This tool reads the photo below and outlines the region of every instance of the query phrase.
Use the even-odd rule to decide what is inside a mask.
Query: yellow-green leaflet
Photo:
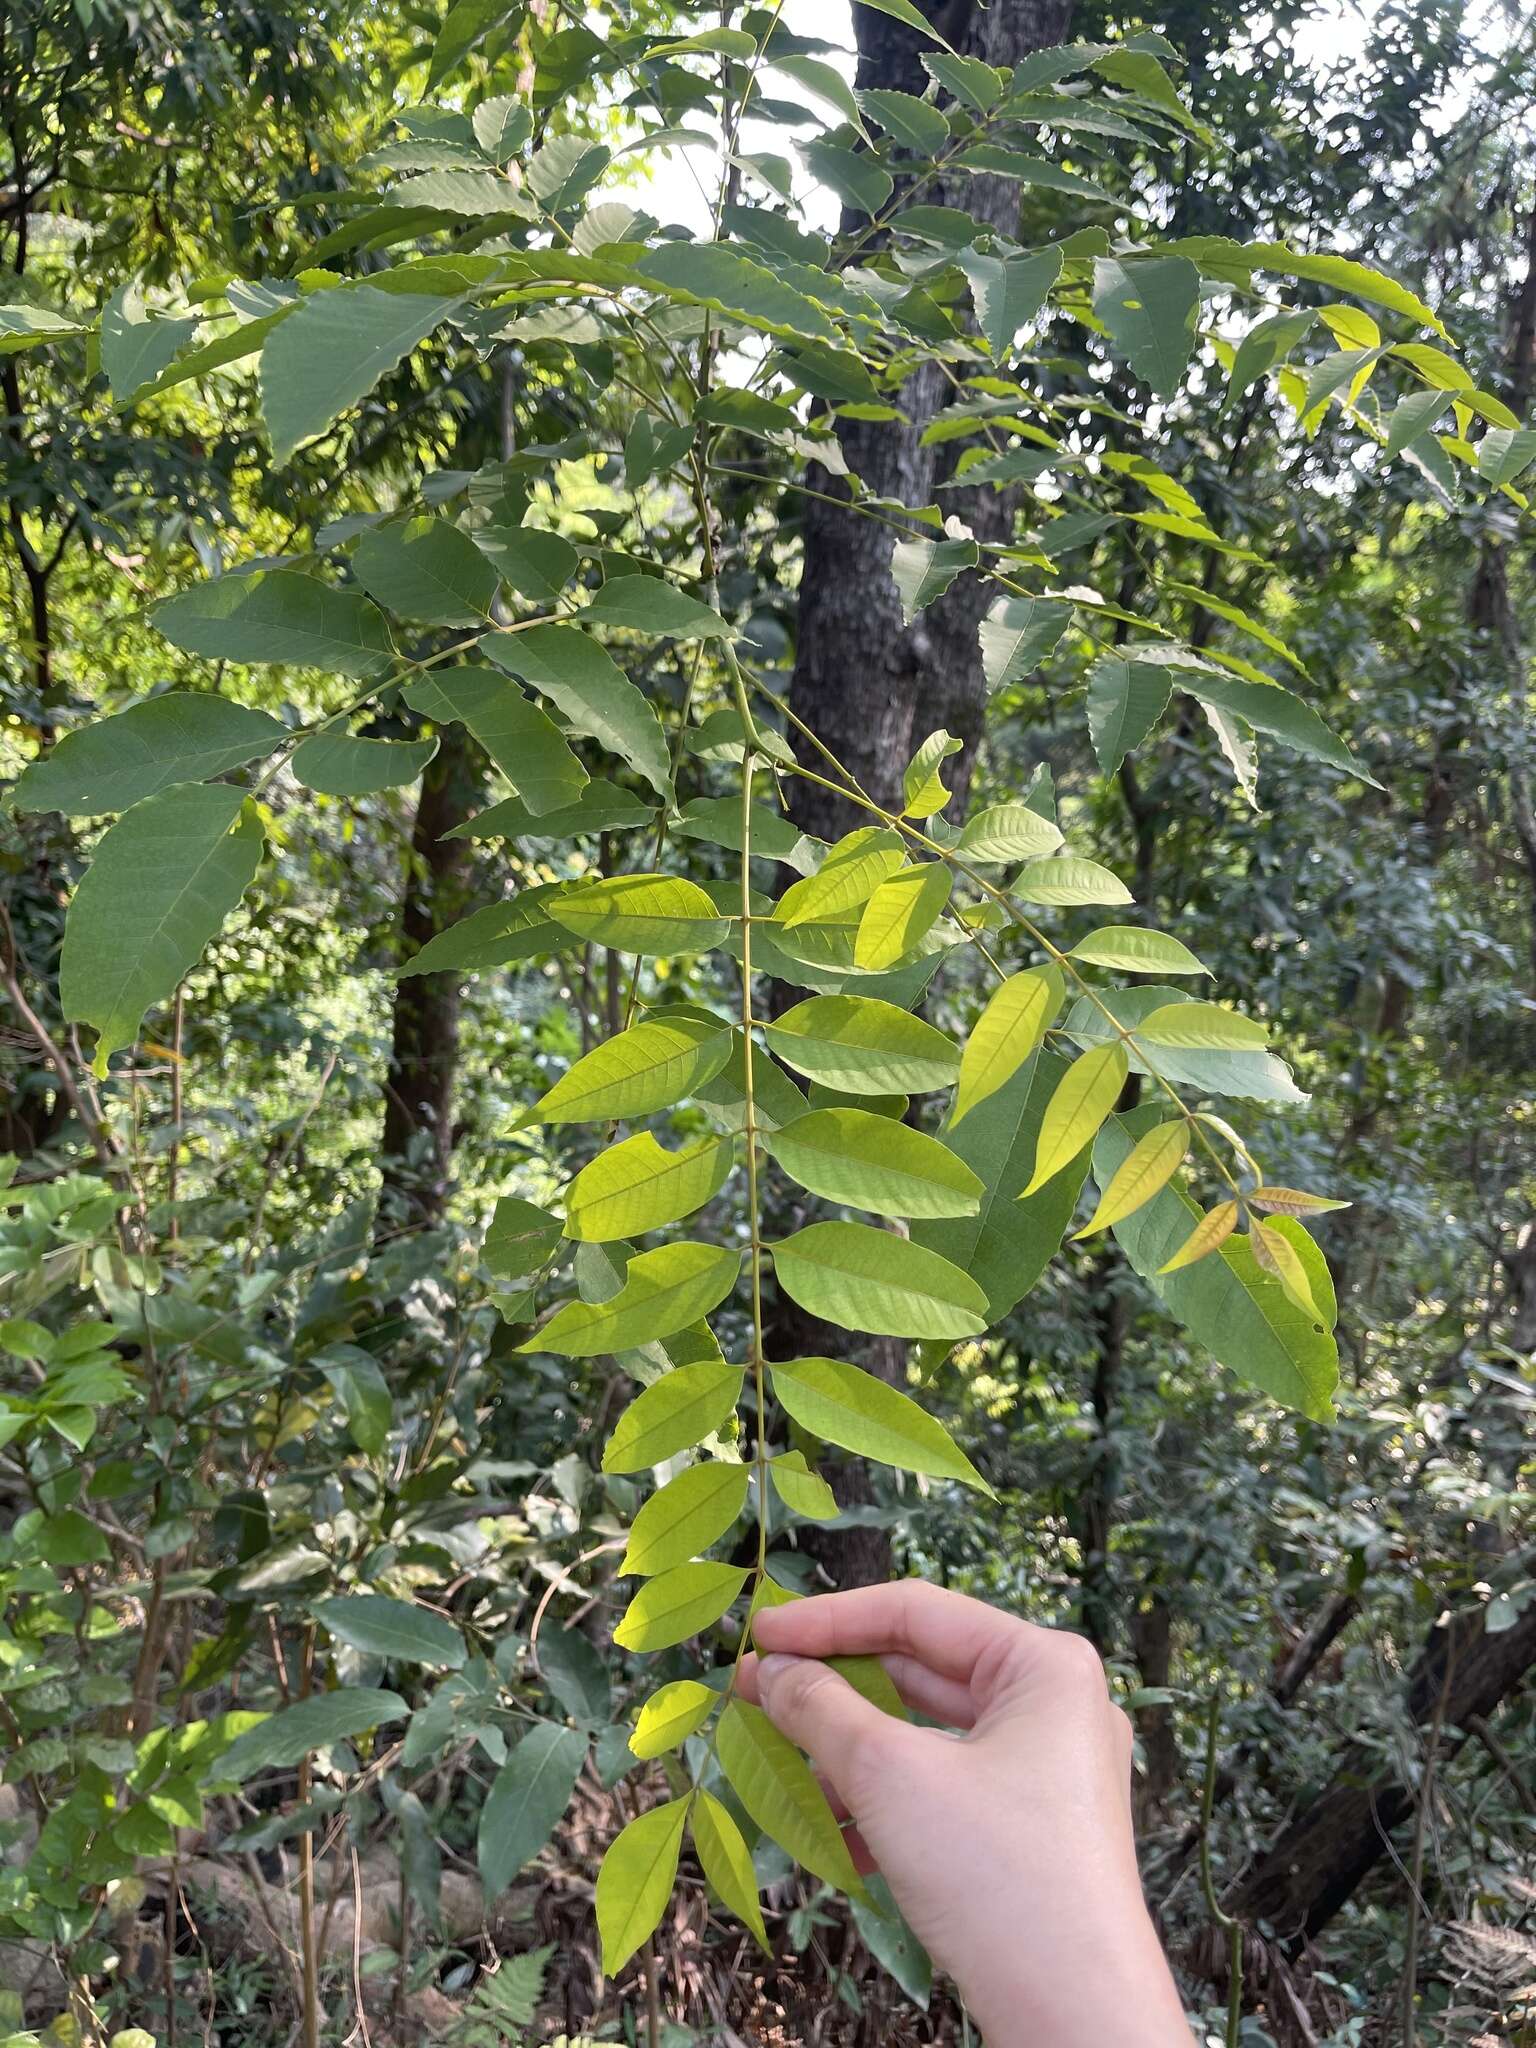
[[[1261,1023],[1211,1002],[1189,1001],[1167,1004],[1153,1011],[1136,1028],[1136,1035],[1146,1043],[1175,1049],[1250,1050],[1267,1045],[1268,1029]]]
[[[905,816],[927,818],[942,810],[950,799],[939,772],[943,762],[962,750],[963,741],[940,729],[925,740],[906,768],[903,780]]]
[[[839,1507],[831,1488],[825,1480],[809,1469],[802,1452],[789,1452],[772,1459],[769,1468],[774,1488],[791,1512],[811,1520],[830,1520],[838,1514]]]
[[[599,1242],[638,1236],[684,1218],[703,1206],[718,1192],[730,1172],[734,1145],[729,1137],[713,1138],[671,1153],[649,1132],[641,1132],[602,1152],[578,1174],[567,1192],[565,1236],[573,1240]]]
[[[1131,904],[1134,900],[1131,893],[1111,871],[1086,858],[1065,856],[1032,860],[1014,877],[1012,892],[1025,901],[1055,906],[1106,904]]]
[[[1349,1202],[1319,1196],[1299,1190],[1278,1186],[1261,1185],[1252,1189],[1247,1198],[1251,1207],[1274,1214],[1296,1216],[1342,1210],[1351,1206]]]
[[[647,1019],[618,1034],[579,1059],[537,1103],[533,1118],[552,1123],[588,1122],[646,1115],[676,1103],[719,1073],[731,1055],[732,1031],[723,1021],[718,1026],[690,1016],[666,1020]]]
[[[943,911],[952,891],[952,875],[944,863],[932,862],[899,870],[876,888],[864,908],[855,939],[854,965],[874,972],[892,966],[920,943]]]
[[[723,1903],[749,1927],[765,1954],[770,1952],[762,1915],[751,1854],[730,1812],[702,1787],[695,1793],[690,1819],[691,1833],[705,1876]]]
[[[931,1476],[952,1478],[990,1494],[991,1488],[942,1425],[911,1398],[859,1368],[843,1362],[820,1357],[800,1359],[770,1367],[775,1395],[794,1420],[821,1440],[900,1469]]]
[[[938,1217],[976,1214],[984,1188],[972,1170],[940,1141],[890,1117],[855,1108],[815,1109],[761,1139],[775,1161],[811,1192],[883,1215],[902,1217]]]
[[[964,826],[957,850],[964,860],[985,864],[995,864],[1047,856],[1062,843],[1062,833],[1055,823],[1024,804],[998,805],[983,811]]]
[[[1189,1125],[1177,1119],[1149,1131],[1138,1141],[1105,1188],[1090,1221],[1074,1235],[1080,1239],[1122,1220],[1148,1201],[1168,1182],[1187,1156],[1190,1140]]]
[[[587,1357],[633,1349],[676,1332],[705,1316],[733,1290],[739,1268],[739,1250],[684,1241],[660,1246],[631,1259],[622,1289],[605,1302],[570,1302],[518,1349],[528,1352],[546,1351],[569,1357]]]
[[[1128,1058],[1123,1046],[1117,1040],[1079,1055],[1063,1077],[1042,1119],[1033,1176],[1019,1198],[1024,1199],[1069,1164],[1093,1138],[1115,1106],[1128,1073]]]
[[[689,1801],[685,1796],[642,1814],[625,1827],[610,1846],[600,1868],[596,1889],[596,1912],[602,1944],[604,1973],[612,1978],[648,1939],[660,1922],[674,1884]]]
[[[775,921],[790,927],[814,921],[829,921],[865,902],[879,883],[903,864],[902,842],[898,834],[878,828],[859,828],[832,846],[818,870],[786,888],[773,913]]]
[[[653,1651],[675,1645],[702,1631],[723,1615],[742,1590],[750,1573],[745,1569],[713,1562],[686,1563],[647,1581],[632,1600],[613,1636],[618,1647],[636,1651]]]
[[[958,1053],[952,1042],[939,1030],[884,1000],[848,995],[814,996],[792,1007],[764,1030],[770,1046],[787,1065],[817,1081],[854,1095],[874,1095],[919,1092],[949,1085],[958,1070]]]
[[[1178,938],[1137,926],[1106,926],[1095,931],[1071,949],[1071,958],[1123,972],[1183,975],[1210,975],[1210,971]]]
[[[772,1246],[777,1283],[799,1306],[846,1329],[906,1337],[960,1337],[984,1334],[987,1295],[968,1274],[940,1255],[891,1232],[860,1223],[833,1221],[812,1224]]]
[[[719,943],[729,929],[729,920],[718,913],[712,901],[696,883],[678,876],[625,874],[571,885],[551,901],[551,916],[582,939],[631,953],[662,954],[703,951]]]
[[[825,1882],[857,1896],[867,1896],[826,1798],[802,1755],[757,1708],[735,1698],[724,1711],[717,1730],[717,1753],[723,1773],[751,1819],[798,1863]]]
[[[1167,1274],[1196,1263],[1222,1244],[1235,1228],[1239,1219],[1239,1204],[1234,1200],[1219,1204],[1204,1215],[1184,1243],[1158,1270],[1160,1274]]]
[[[737,1406],[743,1378],[743,1368],[719,1360],[709,1359],[676,1367],[641,1393],[621,1416],[602,1458],[604,1471],[626,1473],[645,1469],[694,1445],[723,1425]]]
[[[1251,1240],[1256,1261],[1277,1280],[1289,1300],[1304,1313],[1321,1323],[1322,1318],[1312,1292],[1306,1269],[1298,1252],[1280,1228],[1255,1217],[1251,1224]]]
[[[744,1506],[749,1476],[746,1466],[721,1462],[695,1464],[676,1475],[641,1508],[632,1526],[628,1544],[619,1568],[621,1575],[655,1575],[689,1561],[719,1539],[736,1521]]]
[[[698,1681],[682,1680],[663,1686],[642,1705],[628,1746],[641,1760],[649,1760],[673,1750],[703,1725],[719,1701],[720,1695]]]
[[[1010,977],[995,991],[973,1029],[962,1052],[958,1084],[950,1120],[951,1126],[1003,1087],[1038,1047],[1064,1000],[1064,980],[1060,969],[1055,964]]]

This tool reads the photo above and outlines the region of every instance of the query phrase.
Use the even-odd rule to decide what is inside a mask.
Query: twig
[[[1216,1891],[1211,1856],[1211,1826],[1214,1808],[1220,1728],[1220,1693],[1213,1693],[1208,1714],[1207,1745],[1201,1809],[1200,1867],[1203,1894],[1207,1908],[1215,1924],[1227,1934],[1229,1949],[1228,2005],[1225,2038],[1226,2048],[1238,2048],[1241,2026],[1243,1979],[1243,1926],[1239,1919],[1223,1910]]]

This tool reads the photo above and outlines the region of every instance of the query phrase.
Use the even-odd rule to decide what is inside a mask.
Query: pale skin
[[[1029,1624],[932,1585],[908,1582],[832,1594],[760,1612],[753,1625],[760,1654],[744,1660],[740,1689],[810,1756],[827,1786],[861,1871],[880,1871],[917,1936],[954,1981],[990,2048],[1096,2048],[1133,2037],[1139,2048],[1190,2048],[1191,2032],[1141,1893],[1131,1828],[1131,1724],[1109,1698],[1102,1664],[1084,1640]],[[907,1705],[943,1728],[910,1725],[878,1710],[818,1659],[855,1653],[880,1656]]]

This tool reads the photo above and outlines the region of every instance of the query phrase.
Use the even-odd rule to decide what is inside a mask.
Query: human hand
[[[880,1870],[913,1931],[956,1983],[991,2048],[1091,2048],[1134,2038],[1139,2048],[1190,2048],[1191,2034],[1143,1899],[1135,1857],[1130,1800],[1132,1733],[1127,1717],[1110,1702],[1100,1661],[1083,1639],[1029,1624],[927,1583],[907,1582],[827,1595],[760,1611],[752,1624],[760,1655],[744,1659],[739,1686],[812,1760],[824,1777],[861,1870]],[[959,1733],[915,1726],[882,1713],[817,1658],[877,1654],[909,1706]]]

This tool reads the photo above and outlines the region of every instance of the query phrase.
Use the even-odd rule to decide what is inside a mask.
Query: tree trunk
[[[1331,1920],[1388,1850],[1391,1833],[1412,1813],[1416,1794],[1395,1770],[1382,1770],[1379,1750],[1351,1747],[1324,1792],[1283,1831],[1226,1903],[1248,1926],[1262,1921],[1283,1944],[1312,1937]],[[1426,1731],[1437,1719],[1451,1733],[1442,1739],[1442,1754],[1453,1754],[1463,1741],[1470,1718],[1489,1716],[1521,1686],[1536,1663],[1536,1603],[1527,1606],[1512,1627],[1491,1636],[1483,1629],[1484,1609],[1469,1609],[1432,1631],[1409,1679],[1404,1707],[1409,1721]]]
[[[821,497],[805,500],[796,662],[789,693],[791,707],[876,801],[889,805],[899,798],[904,767],[927,733],[943,725],[966,743],[945,771],[956,816],[963,812],[982,720],[985,693],[976,631],[984,606],[981,579],[965,574],[907,629],[890,568],[895,535],[889,526]],[[923,448],[922,431],[951,396],[938,367],[924,366],[902,390],[903,423],[838,422],[838,433],[850,469],[872,493],[915,507],[926,506],[953,459],[951,451]],[[1065,39],[1072,0],[997,0],[985,10],[973,0],[918,0],[921,9],[957,51],[1003,66]],[[855,7],[859,86],[922,94],[930,81],[919,60],[929,43],[873,7]],[[839,1585],[870,1583],[890,1576],[891,1548],[884,1530],[859,1528],[807,1536],[806,1545]],[[1002,177],[966,177],[927,185],[924,201],[959,207],[1005,232],[1018,222],[1018,187]],[[869,820],[831,790],[795,780],[791,813],[800,829],[830,840]],[[1011,531],[1013,503],[990,490],[946,493],[946,506],[990,540]],[[847,1339],[780,1303],[770,1336],[777,1356],[847,1344]],[[903,1378],[905,1346],[895,1340],[868,1337],[858,1348],[858,1362],[894,1384]],[[850,1506],[869,1492],[862,1470],[850,1467],[833,1475]],[[864,232],[866,216],[849,212],[842,218],[845,237]],[[806,742],[799,751],[806,766],[822,771],[824,764]]]
[[[459,1048],[460,974],[449,972],[403,979],[396,984],[382,1143],[382,1215],[393,1229],[404,1223],[431,1225],[441,1219],[448,1192],[453,1136],[452,1103]],[[400,923],[402,962],[467,911],[472,865],[472,844],[442,836],[469,814],[480,780],[462,730],[450,726],[424,774],[412,832]]]

